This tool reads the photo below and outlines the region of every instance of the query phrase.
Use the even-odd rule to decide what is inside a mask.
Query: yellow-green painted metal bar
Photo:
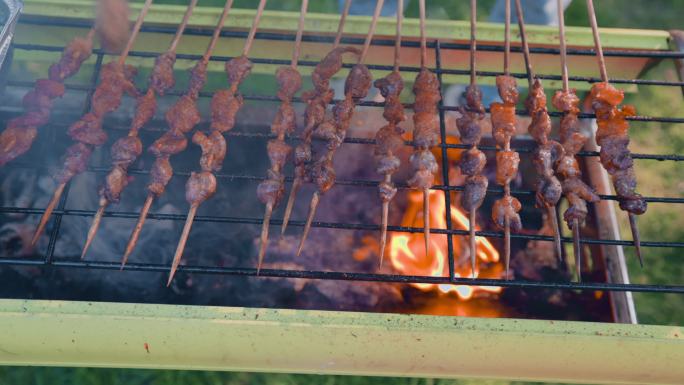
[[[668,49],[668,40],[670,34],[666,31],[629,29],[600,29],[603,48],[645,49]],[[85,0],[25,0],[24,13],[49,17],[65,17],[85,19],[93,19],[93,1]],[[446,38],[465,41],[469,39],[469,22],[431,19],[426,26],[426,34],[429,39]],[[260,29],[264,30],[272,29],[296,31],[299,14],[294,12],[267,11],[261,19]],[[154,4],[144,22],[160,24],[177,24],[186,7],[182,5],[170,5]],[[339,15],[308,13],[304,31],[332,34],[336,32]],[[557,27],[529,25],[526,29],[530,44],[550,44],[557,45]],[[198,7],[190,19],[189,25],[213,27],[220,12],[221,7]],[[477,29],[478,40],[485,42],[489,41],[502,42],[504,37],[502,25],[497,23],[478,22]],[[590,29],[583,27],[566,27],[568,45],[593,46],[593,38]],[[225,24],[226,28],[249,28],[255,10],[245,9],[234,9]],[[345,33],[365,35],[370,21],[370,16],[349,16],[345,24]],[[376,32],[377,36],[393,36],[396,30],[394,17],[381,17],[378,22]],[[418,19],[405,19],[402,34],[407,38],[419,38]],[[138,10],[142,7],[142,3],[131,3],[131,9]],[[137,12],[131,12],[131,18],[135,16]],[[513,26],[513,34],[517,31]]]
[[[669,34],[665,31],[622,29],[601,29],[601,38],[606,48],[637,50],[667,50]],[[24,14],[35,17],[66,18],[89,20],[93,15],[93,2],[89,0],[26,0]],[[21,25],[17,27],[15,42],[62,46],[82,30],[66,27]],[[469,38],[469,25],[467,21],[429,20],[426,33],[429,39],[438,39],[443,42],[467,42]],[[636,78],[647,63],[649,59],[606,57],[609,71],[614,78]],[[299,14],[291,12],[266,11],[260,24],[260,31],[295,31]],[[252,56],[258,58],[287,59],[291,56],[292,41],[258,40],[252,50]],[[305,34],[314,35],[332,34],[336,31],[339,15],[308,13],[305,26]],[[146,24],[165,25],[176,25],[182,17],[184,6],[153,5],[146,19]],[[555,47],[558,41],[557,30],[553,27],[530,25],[527,31],[531,45]],[[144,33],[137,39],[134,50],[161,52],[172,38],[172,34]],[[571,74],[579,76],[598,76],[594,58],[590,56],[571,56],[569,63]],[[221,8],[198,7],[190,19],[190,26],[213,28]],[[568,44],[572,47],[593,48],[591,29],[584,27],[567,27]],[[533,54],[532,59],[536,72],[543,74],[556,74],[560,68],[557,55]],[[478,23],[478,38],[484,43],[497,43],[503,41],[503,27],[498,23]],[[444,68],[467,70],[467,50],[445,50],[441,61]],[[226,23],[226,29],[249,29],[254,10],[234,9]],[[478,52],[478,71],[501,71],[501,52]],[[371,18],[364,16],[350,16],[345,25],[345,36],[365,36]],[[185,35],[181,41],[178,53],[201,54],[208,37]],[[302,47],[302,60],[319,60],[330,48],[329,44],[305,42]],[[239,54],[243,43],[240,39],[220,39],[215,55],[230,56]],[[390,64],[386,58],[392,57],[392,47],[377,46],[371,50],[366,61],[370,64]],[[380,18],[375,36],[379,38],[393,37],[395,31],[394,18]],[[419,49],[405,47],[402,54],[402,66],[419,66]],[[405,19],[403,36],[407,41],[419,37],[418,20]],[[46,54],[18,51],[13,60],[26,63],[39,62]],[[522,54],[512,56],[512,71],[525,72]],[[467,75],[446,75],[442,78],[446,84],[467,82]],[[257,65],[253,72],[273,74],[276,66],[270,65]],[[154,61],[131,58],[130,64],[150,67]],[[209,70],[219,72],[222,68],[221,63],[213,63]],[[587,89],[588,83],[579,82],[571,86],[581,89]],[[407,81],[413,81],[415,73],[403,73]],[[545,87],[558,88],[557,82],[547,81]],[[492,77],[484,77],[482,83],[494,82]],[[374,77],[385,76],[382,72],[375,71]],[[303,74],[307,75],[311,68],[303,68]],[[433,51],[428,60],[434,62]],[[136,8],[141,5],[133,3],[131,7]],[[637,87],[627,87],[633,91]]]
[[[0,363],[10,365],[37,365],[220,370],[433,377],[440,378],[490,378],[601,384],[681,384],[684,379],[684,329],[677,327],[508,319],[493,319],[364,313],[218,307],[54,301],[0,300]]]

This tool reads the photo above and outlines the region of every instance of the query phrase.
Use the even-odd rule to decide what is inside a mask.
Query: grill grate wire
[[[684,285],[628,284],[597,282],[551,282],[455,277],[454,247],[452,237],[447,235],[447,249],[449,276],[444,277],[307,270],[261,269],[260,276],[266,277],[406,283],[452,284],[520,288],[544,288],[570,290],[617,291],[684,294]],[[39,259],[0,258],[0,265],[27,266],[52,266],[68,268],[119,270],[121,263],[74,260],[54,260],[55,247],[63,216],[93,216],[94,210],[65,210],[69,194],[68,183],[58,206],[53,213],[54,219],[45,256]],[[468,149],[466,145],[446,143],[445,112],[456,110],[457,106],[449,106],[439,102],[442,174],[443,184],[433,186],[432,189],[446,191],[462,191],[464,187],[449,184],[447,149]],[[469,70],[445,69],[441,67],[442,49],[469,50],[469,44],[445,43],[435,39],[426,45],[435,52],[435,68],[431,68],[442,82],[442,74],[469,75]],[[247,268],[183,265],[177,270],[187,273],[246,276],[256,276],[256,268]],[[84,112],[88,111],[105,54],[102,50],[95,49],[93,53],[96,57],[93,73],[87,86],[66,84],[67,89],[85,91]],[[615,57],[635,57],[655,59],[683,59],[684,52],[652,51],[604,50],[604,55]],[[21,24],[90,28],[88,21],[34,18],[28,17],[20,20]],[[197,215],[194,221],[201,222],[261,225],[262,218]],[[336,229],[378,231],[380,226],[372,224],[313,222],[312,227]],[[684,86],[684,82],[635,79],[610,79],[612,83],[658,86]],[[684,162],[684,154],[649,154],[633,153],[633,159]],[[125,271],[167,272],[169,267],[165,264],[127,263]],[[13,50],[61,52],[64,47],[14,43]],[[633,246],[633,241],[602,239],[582,238],[581,243],[596,245]],[[627,119],[645,122],[684,123],[684,118],[672,117],[636,116]],[[468,231],[453,228],[450,215],[445,215],[447,229],[430,229],[435,234],[467,236]],[[42,214],[44,209],[16,207],[0,207],[0,214]],[[256,33],[256,39],[294,41],[294,33]],[[218,180],[264,180],[265,176],[217,173]],[[684,242],[647,241],[641,241],[642,247],[684,248]],[[262,140],[273,138],[272,134],[238,131],[229,131],[226,136],[251,137]],[[378,181],[354,179],[350,180],[338,180],[336,184],[366,187],[377,187]],[[185,221],[185,214],[164,214],[151,212],[148,218],[160,220]],[[684,204],[684,198],[664,197],[646,197],[646,201],[655,203]],[[141,32],[175,34],[175,27],[143,26]],[[511,233],[513,239],[553,241],[551,236]],[[16,161],[5,167],[48,169],[49,165]],[[138,212],[105,212],[104,217],[136,219]],[[423,233],[423,228],[396,226],[388,226],[388,230],[394,232]],[[210,36],[211,30],[187,27],[185,35]],[[275,96],[245,94],[244,100],[277,101]],[[595,56],[594,49],[568,49],[568,55]],[[374,145],[373,139],[346,137],[344,143]],[[256,64],[289,64],[289,60],[265,59],[250,59]],[[560,50],[553,48],[530,48],[531,53],[558,55]],[[302,36],[305,42],[331,42],[333,37],[317,36]],[[505,47],[497,45],[478,45],[478,51],[502,52]],[[221,37],[245,38],[248,33],[239,31],[221,31]],[[156,58],[157,52],[131,51],[129,57]],[[491,238],[503,238],[503,233],[496,231],[477,231],[476,235]],[[601,82],[601,78],[572,76],[570,80],[590,83]],[[34,86],[32,82],[8,80],[6,85],[27,88]],[[375,38],[372,45],[394,46],[394,40]],[[342,38],[343,44],[363,44],[363,38]],[[108,173],[109,167],[90,167],[85,171],[97,173]],[[202,55],[177,54],[177,59],[198,60]],[[393,70],[391,65],[367,65],[371,70]],[[232,57],[212,56],[210,62],[228,62]],[[533,190],[514,190],[513,195],[535,195]],[[477,76],[494,77],[501,72],[479,71]],[[363,101],[360,106],[384,107],[383,103]],[[600,155],[595,151],[581,151],[578,156],[593,157]],[[540,74],[540,79],[561,80],[561,76]],[[149,170],[130,168],[130,174],[148,174]],[[419,72],[419,67],[399,67],[402,72]],[[520,153],[531,153],[535,149],[528,147],[514,148]],[[418,42],[402,41],[402,47],[418,47]],[[488,194],[503,194],[503,189],[490,187]],[[304,221],[290,220],[291,226],[304,227]],[[446,208],[451,206],[451,194],[444,194]],[[600,195],[603,200],[617,200],[616,195]],[[300,61],[301,66],[315,66],[318,62]],[[526,73],[511,73],[515,78],[527,78]],[[187,177],[190,172],[176,171],[175,176]],[[494,146],[481,146],[483,151],[496,151]],[[580,114],[580,118],[594,118],[594,114]],[[212,97],[210,92],[201,92],[200,97]],[[168,91],[168,95],[180,95],[182,91]],[[397,183],[399,189],[408,189],[407,184]],[[271,225],[280,225],[282,221],[274,218]],[[563,237],[563,243],[571,243],[573,238]],[[511,47],[511,52],[521,52],[520,47]],[[124,130],[128,128],[114,126],[107,129]],[[526,110],[518,110],[517,115],[526,115]],[[295,136],[288,136],[289,141],[300,140]],[[560,116],[558,112],[550,112],[550,116]],[[301,98],[293,98],[293,102],[302,102]],[[162,131],[147,127],[147,131]],[[344,68],[351,68],[352,64],[345,64]],[[291,182],[293,177],[286,177],[286,181]]]

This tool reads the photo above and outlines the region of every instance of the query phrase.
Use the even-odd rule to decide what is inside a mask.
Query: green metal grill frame
[[[469,377],[613,384],[681,384],[684,380],[684,330],[680,327],[507,319],[492,319],[365,313],[168,305],[19,300],[0,299],[0,364],[252,371],[435,377],[446,378]],[[605,48],[652,51],[670,49],[668,31],[601,29]],[[92,16],[92,1],[27,0],[23,14],[36,17],[90,20]],[[71,27],[37,28],[20,24],[16,28],[15,42],[61,46],[80,31]],[[429,21],[427,31],[428,39],[464,43],[470,37],[467,21]],[[649,58],[607,58],[609,70],[615,78],[636,78],[649,64]],[[266,11],[261,23],[261,31],[295,30],[298,14]],[[185,8],[181,6],[154,5],[145,25],[176,25]],[[290,57],[291,42],[255,42],[254,57],[285,59]],[[332,34],[336,29],[337,15],[309,14],[306,23],[306,34]],[[552,47],[557,40],[556,28],[532,26],[528,28],[530,44]],[[170,37],[165,34],[143,33],[133,49],[157,52]],[[213,27],[220,9],[198,7],[189,23],[195,27]],[[586,48],[594,45],[588,28],[567,27],[569,46]],[[572,57],[570,63],[573,75],[595,76],[594,57]],[[242,30],[248,28],[254,11],[233,9],[225,27]],[[479,23],[478,34],[483,42],[502,42],[503,30],[499,24]],[[206,46],[206,36],[185,36],[178,53],[197,54]],[[346,27],[347,36],[364,36],[370,18],[351,16]],[[557,56],[535,55],[535,66],[540,73],[557,73]],[[230,56],[241,50],[241,40],[221,39],[216,54]],[[482,53],[481,70],[496,70],[500,65],[500,53]],[[446,68],[466,68],[465,53],[455,52],[441,63]],[[15,54],[14,62],[50,63],[50,58],[26,52]],[[302,60],[317,59],[324,43],[304,43]],[[391,47],[372,49],[368,61],[372,64],[385,64]],[[378,23],[377,36],[391,37],[394,33],[394,21],[385,17]],[[406,19],[404,31],[407,40],[418,39],[418,21]],[[406,48],[405,65],[417,65],[418,49]],[[273,74],[274,65],[257,65],[254,72]],[[514,56],[513,71],[524,71],[522,57]],[[460,82],[461,75],[444,75],[445,83]],[[131,57],[133,65],[149,66],[151,61]],[[213,63],[211,69],[221,72],[221,64]],[[560,85],[552,81],[546,87],[556,88]]]

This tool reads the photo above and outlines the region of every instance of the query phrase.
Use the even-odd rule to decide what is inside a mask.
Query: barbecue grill
[[[255,280],[266,286],[275,279],[331,281],[385,285],[424,284],[499,287],[509,290],[557,290],[610,295],[612,320],[624,324],[422,315],[292,309],[219,306],[198,306],[191,296],[179,295],[156,301],[144,295],[112,302],[96,302],[110,296],[93,293],[77,297],[70,294],[7,290],[9,299],[0,300],[0,326],[5,332],[0,344],[0,362],[7,364],[153,368],[173,368],[440,377],[486,377],[606,383],[679,383],[684,376],[684,337],[679,327],[637,325],[630,292],[684,294],[684,285],[629,284],[622,247],[633,247],[633,241],[619,239],[612,201],[616,201],[598,161],[595,144],[579,153],[602,200],[593,211],[598,236],[582,238],[582,243],[599,251],[604,277],[584,282],[512,280],[458,277],[454,237],[468,236],[446,215],[446,228],[432,228],[433,233],[447,236],[447,276],[411,275],[394,271],[276,268],[266,264],[258,275],[254,265],[211,263],[196,264],[190,253],[178,273],[187,278],[210,276],[224,280]],[[30,65],[42,74],[71,37],[85,33],[93,20],[90,1],[34,0],[25,3],[3,71],[5,90],[32,88]],[[95,206],[84,208],[82,202],[70,203],[70,184],[66,187],[47,232],[47,242],[30,256],[0,255],[1,269],[36,269],[45,278],[59,270],[132,277],[157,277],[169,269],[166,257],[135,255],[120,273],[119,249],[81,260],[64,245],[59,245],[64,223],[80,217],[93,217]],[[611,81],[633,92],[640,86],[684,87],[684,82],[639,79],[641,72],[655,60],[684,60],[684,54],[671,45],[667,31],[601,30]],[[467,83],[468,22],[429,20],[427,28],[431,67],[443,84]],[[250,58],[256,64],[252,76],[266,80],[278,66],[288,64],[298,17],[296,13],[265,11]],[[149,71],[157,54],[174,33],[185,7],[155,4],[149,12],[128,63]],[[220,73],[225,62],[238,54],[254,14],[252,10],[233,9],[210,63],[210,82],[200,97],[207,100],[225,81]],[[64,136],[65,123],[75,120],[72,104],[54,111],[50,124],[40,130],[41,139],[27,155],[5,167],[45,174],[60,153],[49,148]],[[568,28],[570,80],[572,86],[584,91],[597,81],[592,37],[589,28]],[[535,69],[548,91],[560,88],[558,57],[555,28],[529,26],[528,31]],[[333,38],[338,16],[308,14],[299,66],[307,76]],[[177,69],[199,59],[220,9],[197,7],[179,47]],[[478,28],[478,73],[483,84],[493,84],[503,51],[501,25],[483,23]],[[432,188],[444,192],[445,207],[453,207],[453,193],[464,189],[449,178],[449,153],[470,147],[448,141],[447,115],[458,106],[440,104],[442,182]],[[375,77],[393,68],[387,61],[393,46],[394,20],[381,17],[367,62]],[[67,82],[67,98],[83,94],[87,111],[102,63],[108,60],[104,51],[98,49],[73,80]],[[419,69],[418,20],[405,20],[401,73],[409,83]],[[238,215],[217,208],[198,214],[196,222],[252,229],[261,224],[260,214]],[[262,149],[272,136],[260,124],[243,124],[227,134],[230,140],[258,141]],[[341,233],[352,231],[378,232],[376,222],[315,221],[312,227]],[[220,186],[246,182],[251,192],[263,174],[242,172],[228,166],[218,176]],[[349,16],[342,44],[361,45],[370,18]],[[40,216],[43,207],[18,203],[0,207],[1,216]],[[118,220],[132,228],[138,209],[110,208],[104,220]],[[344,189],[375,189],[377,179],[357,177],[337,180]],[[148,217],[156,223],[183,223],[184,213],[153,210]],[[342,144],[371,154],[372,138],[351,135]],[[634,154],[639,161],[684,161],[684,154]],[[278,98],[251,90],[248,83],[244,99],[270,106]],[[684,123],[684,117],[634,116],[632,122]],[[552,236],[524,233],[511,235],[515,241],[553,241]],[[2,104],[0,118],[3,122],[19,113],[18,104]],[[90,165],[86,174],[101,176],[109,170],[105,155],[102,162]],[[641,246],[683,248],[684,242],[643,241]],[[646,197],[647,202],[676,205],[684,203],[684,198]],[[512,76],[526,78],[521,55],[515,54]],[[127,124],[108,119],[105,128],[119,137]],[[514,188],[512,194],[531,203],[535,191],[528,188]],[[391,225],[388,230],[395,233],[423,233],[423,228]],[[513,143],[524,159],[533,149],[530,140]],[[484,229],[476,234],[495,241],[504,237],[502,232]],[[144,129],[152,139],[164,130],[159,121]],[[365,99],[360,106],[379,111],[384,103]],[[149,169],[145,164],[131,169],[131,175],[145,176]],[[187,179],[190,168],[176,172],[174,179]],[[502,194],[500,187],[489,187],[488,195]],[[315,251],[322,258],[337,258],[323,250]],[[291,226],[301,228],[305,222],[292,219]],[[580,114],[590,126],[593,114]],[[177,98],[181,86],[167,94]],[[282,224],[277,215],[270,221],[274,225]],[[573,239],[564,236],[563,244],[570,245]],[[512,52],[522,52],[517,44]]]

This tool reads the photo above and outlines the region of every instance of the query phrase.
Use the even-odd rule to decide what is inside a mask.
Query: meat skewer
[[[95,29],[91,29],[85,37],[75,37],[64,49],[58,62],[50,66],[47,79],[40,79],[35,82],[33,89],[24,96],[23,101],[24,114],[9,121],[6,128],[0,135],[0,167],[20,156],[30,149],[36,137],[38,128],[48,122],[54,99],[62,97],[65,91],[64,80],[72,76],[78,72],[83,62],[91,56]]]
[[[146,0],[134,26],[126,46],[117,59],[103,66],[101,70],[100,81],[93,95],[90,111],[69,127],[68,134],[76,142],[67,149],[63,167],[61,171],[54,175],[54,179],[59,183],[42,217],[30,244],[34,246],[40,237],[49,219],[67,184],[72,178],[85,170],[93,150],[106,142],[107,134],[102,128],[102,123],[105,115],[118,109],[124,94],[138,97],[138,92],[133,82],[134,77],[137,71],[131,66],[125,65],[125,61],[138,33],[153,0]]]
[[[301,255],[302,250],[309,232],[321,195],[328,191],[335,185],[335,171],[333,165],[334,155],[346,136],[356,104],[366,96],[371,86],[372,78],[370,72],[364,63],[375,29],[384,0],[377,0],[373,16],[358,63],[350,71],[345,82],[345,97],[334,105],[332,116],[327,117],[316,129],[316,134],[327,142],[325,151],[311,166],[311,177],[317,186],[310,203],[307,219],[297,252],[297,256]]]
[[[374,82],[375,87],[379,89],[385,99],[385,103],[383,116],[389,123],[379,129],[375,137],[376,143],[374,154],[376,162],[376,171],[385,177],[378,185],[379,196],[382,202],[380,253],[379,267],[382,267],[386,245],[389,208],[390,202],[396,194],[397,190],[392,180],[392,174],[397,171],[400,166],[400,159],[394,154],[403,144],[402,135],[404,131],[398,124],[405,120],[404,109],[400,99],[400,95],[404,87],[403,81],[399,71],[400,58],[403,0],[397,0],[397,14],[394,59],[394,67],[392,72],[385,77]]]
[[[546,96],[540,80],[535,78],[532,69],[528,42],[526,36],[524,18],[520,0],[515,0],[516,10],[523,49],[527,70],[529,86],[529,92],[525,104],[532,120],[527,130],[537,143],[537,148],[533,156],[533,161],[539,177],[536,188],[536,207],[546,210],[553,229],[555,251],[558,258],[562,259],[560,231],[556,213],[556,207],[562,193],[562,186],[555,173],[554,166],[563,153],[563,148],[559,142],[549,139],[548,136],[551,130],[551,120],[548,113]]]
[[[583,224],[588,213],[586,202],[596,202],[600,199],[592,189],[581,180],[582,175],[577,158],[577,153],[582,149],[588,138],[582,134],[578,126],[579,100],[574,89],[569,88],[563,8],[560,0],[558,0],[559,31],[560,43],[561,68],[563,84],[563,89],[556,92],[552,100],[554,107],[563,113],[560,123],[560,137],[563,150],[556,164],[556,172],[562,179],[562,191],[568,202],[569,206],[564,213],[564,219],[573,234],[573,253],[575,257],[577,268],[578,281],[581,281],[581,257],[580,228]]]
[[[471,265],[471,277],[475,278],[476,264],[476,237],[475,233],[476,211],[483,203],[488,185],[488,178],[481,174],[486,164],[486,155],[478,148],[482,135],[481,125],[485,115],[485,111],[482,101],[482,94],[476,82],[475,58],[477,45],[476,34],[476,22],[477,0],[471,0],[470,4],[471,8],[470,21],[471,32],[470,47],[470,84],[466,91],[466,106],[458,107],[461,117],[457,119],[457,126],[459,130],[461,143],[472,146],[468,151],[464,152],[461,158],[460,167],[462,173],[467,176],[463,192],[461,196],[461,206],[469,212],[469,246]]]
[[[301,75],[297,69],[305,18],[309,0],[302,0],[298,27],[292,59],[290,66],[284,66],[277,69],[276,76],[279,86],[278,98],[282,101],[271,127],[271,132],[278,137],[268,142],[267,149],[268,155],[271,162],[271,167],[268,171],[268,178],[259,184],[257,190],[258,199],[266,206],[261,232],[257,268],[257,276],[260,272],[268,240],[269,223],[273,209],[281,200],[284,194],[284,176],[282,169],[293,148],[285,142],[285,135],[294,132],[296,125],[295,111],[291,103],[291,99],[301,87],[302,82]]]
[[[81,258],[85,257],[86,253],[96,234],[105,210],[109,203],[119,202],[121,194],[129,181],[127,170],[142,152],[142,143],[138,136],[139,130],[152,119],[156,111],[156,95],[163,96],[168,89],[172,88],[175,83],[173,75],[173,68],[176,58],[176,48],[196,4],[198,0],[191,0],[173,39],[167,51],[156,58],[154,67],[150,76],[148,89],[145,94],[137,98],[135,115],[132,120],[128,135],[117,140],[112,146],[111,152],[112,162],[112,168],[106,177],[104,184],[99,192],[100,196],[99,206],[87,235],[86,241],[82,251]]]
[[[419,0],[420,25],[421,69],[416,78],[412,90],[415,96],[413,107],[413,120],[414,124],[413,141],[414,151],[409,160],[414,171],[413,176],[407,181],[411,188],[423,190],[423,211],[424,231],[425,253],[429,254],[430,227],[429,212],[429,190],[434,183],[434,175],[438,169],[437,161],[432,153],[431,148],[438,144],[439,136],[439,127],[438,104],[441,99],[440,84],[437,76],[427,68],[427,49],[425,29],[425,0]]]
[[[174,255],[167,285],[171,283],[178,267],[197,211],[200,205],[214,194],[216,190],[216,179],[214,173],[221,170],[226,153],[226,141],[222,135],[234,127],[236,114],[243,105],[243,97],[238,91],[238,87],[249,74],[254,64],[247,58],[267,0],[260,0],[251,28],[243,49],[242,55],[234,58],[226,63],[225,68],[230,85],[228,89],[221,90],[214,93],[211,103],[211,120],[210,131],[208,135],[200,131],[196,131],[192,138],[193,142],[201,147],[202,153],[200,161],[201,172],[192,172],[186,184],[186,200],[190,205],[188,215]]]
[[[201,90],[205,85],[207,77],[207,66],[225,21],[232,6],[234,0],[226,0],[225,4],[212,36],[203,56],[196,64],[190,72],[190,80],[187,90],[165,114],[165,118],[169,126],[168,130],[147,149],[156,157],[150,172],[150,181],[147,187],[148,194],[142,208],[137,222],[130,237],[122,259],[122,269],[135,247],[154,199],[162,195],[173,174],[173,170],[170,163],[171,156],[180,153],[187,148],[187,139],[185,135],[191,131],[201,120],[200,114],[196,104]]]
[[[516,80],[509,73],[510,51],[510,0],[505,2],[505,12],[506,16],[505,27],[504,74],[496,77],[496,83],[499,95],[503,103],[496,102],[491,104],[491,116],[493,135],[498,150],[496,156],[497,167],[496,172],[496,182],[504,187],[504,196],[495,202],[492,209],[492,218],[497,227],[504,230],[504,248],[506,279],[509,279],[510,251],[510,236],[511,228],[515,231],[521,230],[522,224],[518,213],[521,208],[521,202],[510,194],[510,181],[518,174],[519,154],[511,148],[510,143],[516,129],[515,123],[516,119],[515,110],[519,95],[517,89]]]
[[[643,267],[640,239],[636,216],[644,214],[647,209],[647,203],[641,195],[636,192],[636,180],[631,153],[628,147],[630,139],[628,135],[629,125],[625,118],[637,115],[634,106],[628,105],[619,106],[624,98],[624,92],[610,85],[604,59],[592,0],[587,0],[587,6],[592,29],[602,82],[593,84],[590,96],[592,107],[595,111],[598,128],[596,134],[597,145],[601,146],[600,153],[600,159],[602,164],[611,177],[615,191],[619,199],[619,207],[624,211],[628,211],[630,226],[639,263]]]
[[[312,160],[312,152],[311,145],[313,133],[325,119],[326,108],[331,102],[334,96],[334,92],[329,85],[330,79],[341,69],[343,56],[346,53],[361,54],[355,47],[339,47],[347,14],[351,4],[351,0],[346,0],[343,13],[340,18],[336,37],[331,51],[317,64],[311,77],[315,89],[302,93],[302,98],[307,104],[305,112],[305,126],[303,130],[301,143],[295,147],[294,153],[295,175],[285,210],[281,230],[281,237],[285,233],[292,211],[297,193],[303,183],[312,181],[309,168]]]

